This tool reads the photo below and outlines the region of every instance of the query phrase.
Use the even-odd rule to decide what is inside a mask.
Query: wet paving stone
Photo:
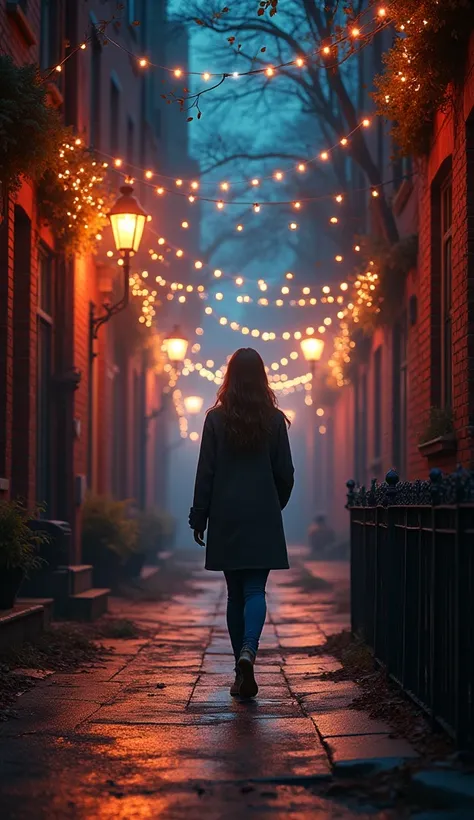
[[[187,578],[187,592],[163,602],[112,600],[112,615],[136,621],[148,631],[140,640],[103,640],[112,653],[95,666],[75,673],[55,674],[18,700],[18,719],[0,725],[0,815],[3,820],[183,820],[241,820],[248,817],[262,820],[362,820],[369,817],[381,820],[401,820],[404,815],[351,802],[351,798],[325,798],[322,786],[330,782],[335,767],[349,765],[354,755],[379,754],[386,758],[411,752],[409,746],[392,738],[384,726],[348,709],[357,687],[349,682],[335,683],[320,676],[340,667],[333,658],[310,654],[314,647],[322,647],[327,633],[344,622],[340,613],[331,617],[331,597],[327,587],[310,593],[302,584],[297,556],[293,571],[271,575],[268,594],[269,614],[256,669],[260,695],[251,702],[229,696],[235,663],[227,634],[223,578],[218,574],[205,573],[192,561],[182,565],[183,577]]]

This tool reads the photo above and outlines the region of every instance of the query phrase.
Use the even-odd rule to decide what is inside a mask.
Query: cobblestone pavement
[[[362,806],[345,794],[329,797],[328,786],[338,772],[360,760],[410,757],[414,752],[405,741],[390,737],[390,728],[347,708],[355,690],[355,684],[326,682],[320,674],[339,665],[332,657],[310,655],[312,649],[325,642],[325,636],[347,626],[347,613],[337,613],[333,591],[348,583],[346,565],[330,564],[331,586],[318,582],[321,566],[305,562],[303,551],[295,552],[291,571],[272,574],[268,593],[269,613],[258,661],[259,697],[253,702],[242,702],[229,696],[233,662],[225,626],[225,600],[222,576],[200,570],[202,555],[183,556],[183,586],[179,593],[164,601],[112,601],[113,612],[136,621],[150,636],[140,640],[105,640],[115,651],[94,667],[71,674],[55,674],[19,699],[18,719],[0,725],[0,814],[5,820],[55,818],[143,819],[258,818],[398,818],[406,814]]]

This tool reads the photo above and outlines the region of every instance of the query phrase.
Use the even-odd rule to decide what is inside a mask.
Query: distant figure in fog
[[[227,582],[227,624],[236,663],[235,680],[230,689],[231,696],[253,697],[259,692],[254,673],[254,664],[266,615],[265,587],[270,570],[287,569],[289,565],[281,512],[288,503],[294,483],[294,472],[287,430],[290,423],[276,405],[276,398],[269,385],[262,358],[254,349],[244,348],[236,351],[229,362],[224,381],[218,392],[216,404],[207,414],[204,426],[196,478],[194,500],[189,519],[196,543],[204,547],[204,532],[208,528],[205,569],[223,571]]]
[[[334,533],[332,529],[327,526],[325,516],[319,513],[314,519],[308,530],[309,545],[313,556],[317,557],[321,557],[325,556],[330,546],[334,540]]]

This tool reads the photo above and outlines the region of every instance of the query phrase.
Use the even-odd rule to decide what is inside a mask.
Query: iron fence
[[[431,471],[429,481],[401,482],[395,471],[389,471],[383,484],[372,483],[370,490],[356,487],[354,481],[347,482],[347,504],[351,518],[351,600],[352,631],[368,645],[393,679],[463,746],[474,747],[474,473],[461,470],[446,477],[437,469]]]

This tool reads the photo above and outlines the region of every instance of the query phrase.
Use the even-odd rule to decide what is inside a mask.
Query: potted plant
[[[29,512],[22,502],[2,500],[0,504],[0,610],[9,609],[13,607],[23,580],[31,571],[37,569],[42,565],[43,561],[38,554],[39,547],[48,540],[48,536],[43,532],[30,529],[29,522],[36,518],[36,512]]]
[[[117,501],[103,495],[98,495],[90,493],[87,497],[83,509],[82,543],[84,560],[94,567],[94,584],[99,587],[117,587],[121,579],[127,561],[137,548],[137,533],[138,529],[136,520],[127,517],[128,501]]]
[[[425,456],[428,457],[432,455],[444,453],[455,453],[457,448],[457,443],[455,435],[453,415],[450,408],[431,407],[427,426],[419,438],[418,450]]]

